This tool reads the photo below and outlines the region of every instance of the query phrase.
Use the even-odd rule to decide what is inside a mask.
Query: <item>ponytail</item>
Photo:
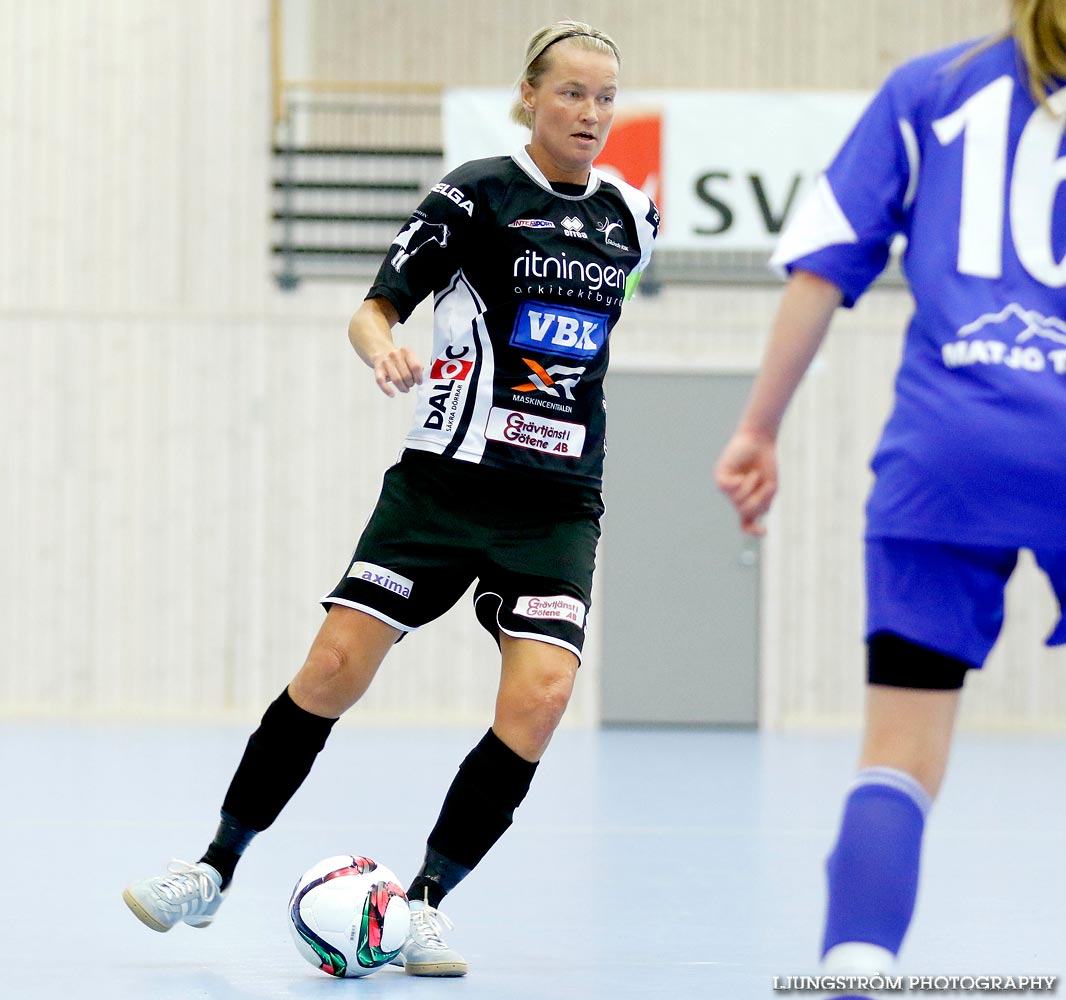
[[[1046,105],[1049,92],[1059,89],[1066,80],[1066,2],[1062,0],[1011,0],[1012,32],[1027,68],[1030,89],[1035,100]]]

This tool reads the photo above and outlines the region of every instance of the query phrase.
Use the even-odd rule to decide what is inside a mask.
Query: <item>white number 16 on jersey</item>
[[[939,142],[947,147],[965,132],[958,262],[959,272],[980,277],[999,278],[1002,272],[1003,217],[1007,204],[1007,151],[1014,80],[1004,75],[977,92],[953,113],[932,123]],[[1066,121],[1066,87],[1048,98],[1055,116],[1039,106],[1028,119],[1018,142],[1009,188],[1009,219],[1014,248],[1021,263],[1035,279],[1052,288],[1066,286],[1066,258],[1056,262],[1052,240],[1052,222],[1058,189],[1066,179],[1066,156],[1058,156]]]

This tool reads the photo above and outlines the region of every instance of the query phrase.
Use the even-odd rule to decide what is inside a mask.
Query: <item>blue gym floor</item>
[[[162,871],[170,857],[195,860],[215,828],[218,807],[249,730],[229,725],[7,722],[0,726],[4,810],[0,846],[5,863],[0,928],[0,996],[14,1000],[50,998],[158,1000],[359,997],[537,1000],[645,997],[753,1000],[775,996],[772,977],[815,973],[823,900],[822,868],[852,768],[858,737],[771,735],[745,731],[630,729],[558,733],[511,831],[442,908],[456,923],[449,940],[471,964],[464,980],[415,979],[392,967],[362,980],[333,980],[304,963],[288,937],[286,906],[292,885],[304,869],[325,856],[348,852],[372,856],[409,880],[454,770],[480,731],[338,727],[310,778],[276,824],[253,843],[213,927],[154,934],[134,919],[120,899],[126,881]],[[902,974],[1066,974],[1063,858],[1066,847],[1066,740],[1061,737],[960,737],[944,792],[928,828],[919,909],[901,959]]]

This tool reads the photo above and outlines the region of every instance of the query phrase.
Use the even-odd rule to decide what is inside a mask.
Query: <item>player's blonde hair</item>
[[[570,40],[583,49],[611,56],[620,64],[620,54],[616,44],[607,34],[583,22],[571,20],[561,20],[538,30],[529,39],[526,50],[525,67],[516,85],[520,88],[523,81],[535,88],[550,65],[549,48],[558,42]],[[524,105],[520,92],[511,109],[511,119],[518,124],[527,127],[533,127],[532,111]]]
[[[1035,100],[1046,104],[1048,93],[1061,86],[1066,79],[1066,2],[1062,0],[1011,0],[1011,31],[1025,62],[1029,79],[1029,86]]]

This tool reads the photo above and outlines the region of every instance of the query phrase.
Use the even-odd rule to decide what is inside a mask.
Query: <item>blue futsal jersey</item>
[[[872,461],[876,479],[867,507],[867,537],[913,538],[966,544],[1066,548],[1066,87],[1051,96],[1052,114],[1035,103],[1018,68],[1024,64],[1009,37],[973,55],[969,44],[924,56],[897,69],[878,93],[780,242],[773,263],[816,273],[842,288],[845,305],[852,306],[885,266],[892,240],[900,233],[908,240],[901,263],[916,301],[896,382],[895,404]]]

